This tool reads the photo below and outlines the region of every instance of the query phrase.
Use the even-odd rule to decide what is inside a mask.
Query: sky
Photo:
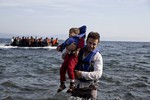
[[[0,0],[0,38],[10,38],[13,36],[27,36],[50,37],[57,37],[60,39],[64,39],[68,38],[68,32],[70,28],[75,27],[79,27],[83,25],[87,25],[87,30],[86,34],[92,31],[100,33],[101,40],[106,41],[139,41],[150,42],[150,0],[74,0],[19,0]]]

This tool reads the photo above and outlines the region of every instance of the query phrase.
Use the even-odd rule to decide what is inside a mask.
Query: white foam
[[[40,47],[24,47],[12,46],[7,46],[0,44],[0,48],[7,48],[5,49],[10,48],[15,48],[28,49],[41,49],[39,48],[44,49],[56,49],[57,47],[56,46],[52,46]]]

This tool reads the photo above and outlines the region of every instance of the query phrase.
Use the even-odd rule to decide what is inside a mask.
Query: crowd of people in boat
[[[36,37],[34,38],[33,36],[29,37],[23,37],[25,36],[21,37],[17,36],[19,37],[12,37],[11,42],[11,44],[9,45],[14,46],[29,47],[37,47],[52,46],[56,46],[60,43],[58,43],[58,38],[53,39],[55,38],[52,37],[50,38],[46,37],[44,40],[42,37],[38,38]]]

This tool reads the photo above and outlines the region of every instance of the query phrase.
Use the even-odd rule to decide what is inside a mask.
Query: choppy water
[[[59,94],[55,95],[57,89],[59,85],[59,69],[61,64],[63,60],[61,58],[61,53],[58,53],[55,49],[49,48],[39,48],[33,49],[25,48],[7,48],[2,46],[10,40],[0,39],[0,100],[63,100]],[[101,53],[103,57],[104,65],[104,70],[102,78],[100,80],[100,86],[98,92],[98,100],[149,100],[150,96],[150,43],[142,42],[112,42],[102,41],[100,45]]]

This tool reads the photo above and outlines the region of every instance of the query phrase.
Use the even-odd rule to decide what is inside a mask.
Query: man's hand
[[[75,76],[77,79],[82,77],[81,72],[82,71],[75,71]]]
[[[60,47],[59,45],[56,49],[59,53],[60,51]]]

